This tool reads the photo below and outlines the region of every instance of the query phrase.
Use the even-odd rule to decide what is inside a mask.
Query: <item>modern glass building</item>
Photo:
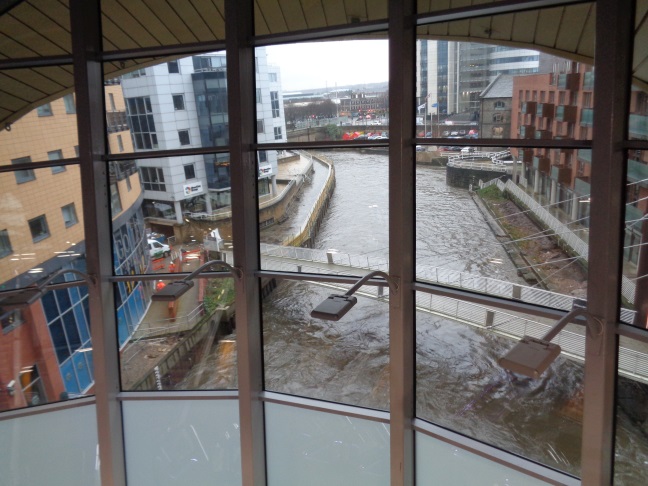
[[[647,483],[648,312],[647,203],[645,97],[636,94],[648,90],[648,1],[519,0],[488,2],[391,0],[330,2],[259,0],[202,2],[61,0],[37,2],[11,1],[0,5],[0,120],[5,128],[0,163],[0,258],[2,325],[0,344],[0,483],[82,485],[331,485],[544,484],[631,485]],[[512,218],[520,211],[489,213],[486,205],[505,211],[509,200],[527,201],[524,189],[506,182],[507,199],[495,190],[505,178],[495,177],[479,196],[448,190],[438,171],[424,167],[416,155],[448,142],[442,138],[416,138],[416,39],[471,42],[542,51],[596,67],[586,82],[592,83],[591,136],[584,139],[545,137],[458,139],[453,143],[487,152],[553,150],[576,154],[586,151],[591,171],[577,190],[589,207],[585,238],[548,208],[532,207],[542,226],[520,236],[527,225]],[[334,50],[312,61],[315,44],[381,38],[389,51],[389,138],[347,140],[292,136],[274,128],[272,141],[260,138],[256,49],[297,42],[307,48],[297,61],[326,81],[341,63]],[[154,274],[147,251],[142,192],[162,182],[152,170],[145,176],[132,166],[157,168],[163,158],[181,175],[197,156],[216,162],[229,159],[231,237],[226,248],[182,253],[178,270]],[[143,79],[142,70],[161,65],[173,77],[176,60],[226,52],[227,119],[217,145],[189,144],[167,149],[154,140],[147,112],[176,110],[172,96],[165,107],[147,106],[145,86],[128,96],[134,148],[109,127],[111,106],[104,82],[124,75]],[[286,239],[260,230],[260,213],[271,205],[260,185],[260,152],[290,152],[279,194],[289,194],[299,181],[321,185],[311,200],[302,196],[306,225],[295,227],[289,241],[315,241],[313,249],[285,245]],[[69,110],[72,92],[77,116],[71,127],[34,125],[18,130],[28,116],[48,117],[54,103]],[[42,264],[83,242],[82,257],[62,275]],[[124,345],[142,315],[164,315],[165,326]],[[576,69],[555,81],[568,107],[579,85]],[[49,156],[45,144],[63,139],[72,129],[79,149]],[[534,250],[530,242],[549,233],[566,243]],[[579,268],[578,289],[570,286],[575,274],[549,286],[550,275]],[[166,126],[180,141],[202,129],[196,126]],[[185,293],[177,300],[150,301],[176,287]],[[539,100],[513,109],[545,115]],[[279,100],[270,94],[269,118],[280,111]],[[629,246],[639,250],[631,265],[622,263]],[[546,129],[529,123],[520,127],[521,135]],[[635,228],[632,242],[625,241],[627,224]],[[8,153],[29,148],[31,159]],[[66,238],[68,229],[82,230],[74,239]],[[370,55],[346,49],[346,57]],[[203,269],[206,258],[221,260]],[[65,184],[55,181],[65,167]],[[530,268],[540,276],[530,284]],[[181,87],[168,83],[168,95]]]

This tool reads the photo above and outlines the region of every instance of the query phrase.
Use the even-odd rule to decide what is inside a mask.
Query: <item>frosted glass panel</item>
[[[238,412],[238,400],[179,400],[157,401],[128,401],[123,403],[124,427],[128,485],[132,486],[201,485],[232,486],[241,484],[240,442]]]
[[[94,404],[63,410],[0,421],[0,483],[15,486],[49,485],[84,486],[100,486],[99,467],[97,455],[96,410]]]
[[[485,486],[501,486],[505,485],[530,486],[549,484],[467,451],[420,433],[416,433],[416,486],[435,486],[440,485],[471,486],[477,484]]]
[[[276,404],[266,403],[266,443],[268,486],[308,485],[315,486],[347,485],[360,486],[377,486],[389,484],[389,425],[351,417],[295,408]]]

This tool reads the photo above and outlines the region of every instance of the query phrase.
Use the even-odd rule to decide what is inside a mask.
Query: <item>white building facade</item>
[[[224,53],[212,53],[204,55],[188,57],[138,70],[122,79],[122,87],[127,109],[127,116],[135,151],[164,150],[204,147],[220,147],[229,145],[226,70],[226,58]],[[167,221],[173,224],[183,224],[185,217],[208,215],[231,204],[230,187],[229,154],[214,154],[142,159],[137,161],[144,190],[144,217]],[[256,75],[257,139],[259,143],[286,141],[285,119],[279,71],[277,67],[268,65],[264,47],[256,50]],[[258,152],[259,184],[259,195],[276,195],[277,151]]]

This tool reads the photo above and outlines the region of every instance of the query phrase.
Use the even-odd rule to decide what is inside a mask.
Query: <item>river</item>
[[[513,341],[468,325],[423,312],[416,312],[416,414],[429,421],[575,475],[580,475],[581,433],[579,391],[582,387],[583,369],[581,364],[560,357],[539,380],[520,379],[507,374],[495,361],[512,346]],[[389,359],[388,304],[362,297],[347,317],[335,323],[310,318],[310,311],[333,290],[324,286],[300,281],[283,281],[263,303],[265,386],[268,390],[384,410],[389,410]],[[444,170],[421,166],[416,171],[416,274],[433,267],[448,268],[521,283],[513,265],[487,225],[468,191],[446,186]],[[356,254],[387,254],[389,238],[388,225],[388,156],[347,151],[329,151],[326,155],[336,166],[336,188],[315,243],[317,248]],[[620,413],[619,443],[629,444],[627,451],[619,451],[616,468],[623,472],[624,480],[616,484],[645,484],[645,464],[638,459],[648,451],[647,441],[627,415]],[[233,359],[225,360],[217,351],[210,365],[219,368],[204,388],[223,387],[223,375],[234,381]],[[318,191],[316,183],[304,187],[300,203],[308,205]],[[324,166],[316,164],[313,180],[320,180]]]

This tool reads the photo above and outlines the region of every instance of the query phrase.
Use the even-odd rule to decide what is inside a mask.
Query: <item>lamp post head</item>
[[[353,296],[331,294],[329,297],[312,310],[311,317],[326,320],[337,321],[343,317],[357,302],[357,298]]]
[[[560,346],[545,340],[528,336],[524,336],[506,355],[498,360],[498,364],[509,371],[532,378],[537,379],[560,354],[561,350]]]

